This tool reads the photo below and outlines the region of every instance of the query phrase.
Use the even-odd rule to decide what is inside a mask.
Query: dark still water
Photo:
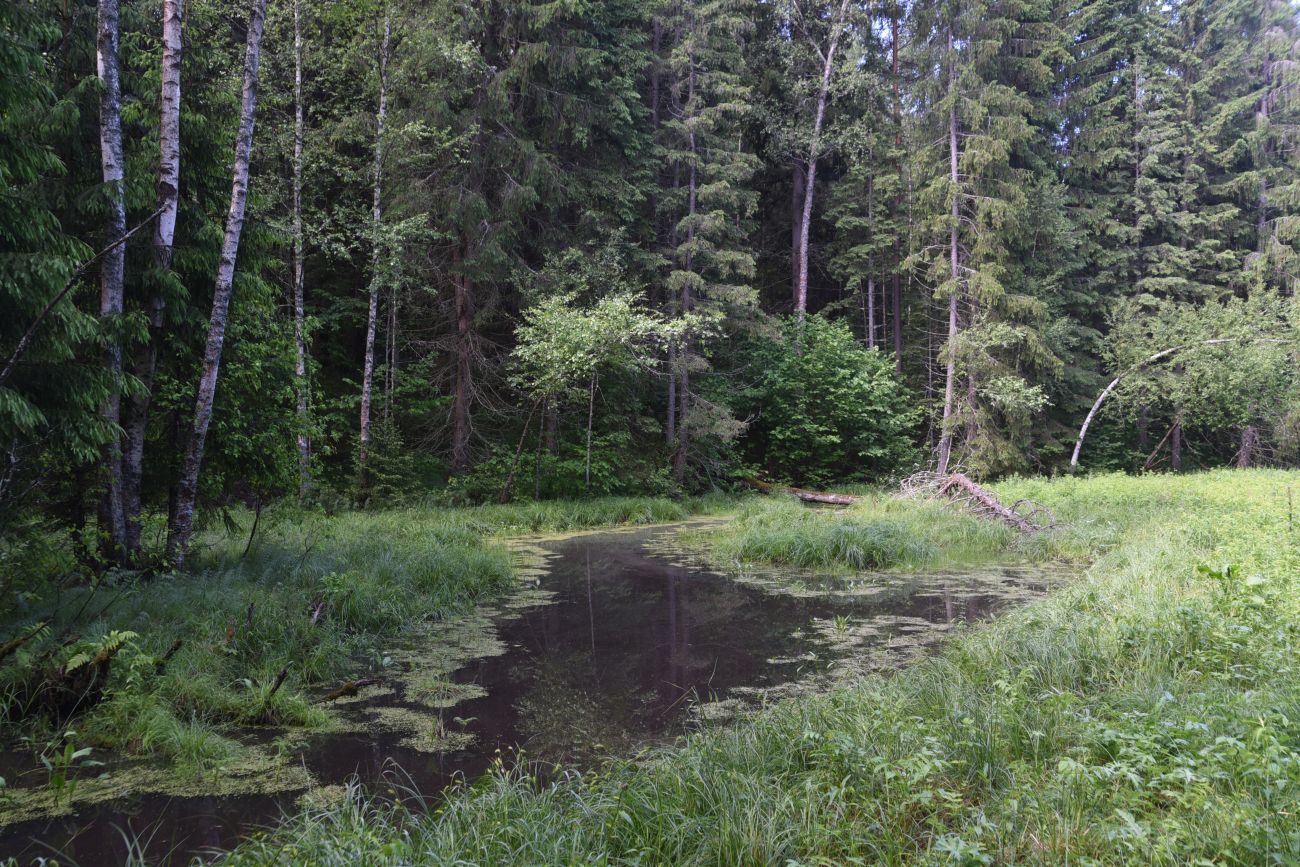
[[[286,750],[298,782],[277,793],[188,796],[137,793],[78,808],[73,815],[13,823],[0,830],[0,857],[13,856],[22,864],[50,856],[84,866],[120,864],[128,858],[127,839],[135,840],[151,859],[180,863],[235,844],[244,835],[273,823],[310,789],[327,793],[354,775],[376,792],[399,793],[408,786],[430,795],[457,778],[478,776],[499,756],[515,762],[519,751],[543,773],[555,765],[589,767],[607,755],[633,755],[639,748],[728,716],[765,695],[797,694],[865,669],[894,664],[936,640],[952,623],[981,617],[1046,589],[1038,574],[1014,569],[921,576],[868,576],[793,584],[769,576],[726,577],[662,552],[680,528],[660,527],[632,531],[600,532],[539,544],[537,586],[478,614],[478,624],[438,626],[424,644],[394,651],[394,677],[337,710],[344,731],[306,737]],[[280,732],[248,734],[264,743]]]

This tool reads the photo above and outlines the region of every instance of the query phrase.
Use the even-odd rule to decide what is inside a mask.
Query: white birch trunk
[[[153,255],[156,280],[162,281],[171,266],[178,210],[181,150],[180,128],[184,6],[182,0],[163,0],[163,17],[159,136],[160,146],[156,201],[159,212],[153,236]],[[127,402],[126,443],[123,461],[123,491],[126,526],[127,549],[133,556],[139,549],[144,447],[165,307],[163,295],[155,289],[149,301],[149,338],[136,359],[136,373],[143,386],[143,392]]]
[[[371,410],[375,361],[375,347],[379,302],[379,276],[383,246],[380,237],[382,226],[382,172],[384,128],[387,106],[388,59],[391,35],[391,17],[386,7],[384,19],[382,43],[379,59],[380,75],[373,176],[373,219],[372,270],[370,279],[360,415],[359,472],[361,488],[367,485],[366,469],[371,438]]]
[[[106,242],[113,245],[126,232],[119,59],[119,0],[99,0],[97,7],[97,73],[101,83],[99,131],[100,137],[102,181],[107,195]],[[101,510],[101,531],[105,533],[114,558],[121,557],[126,548],[126,527],[122,485],[122,443],[116,432],[102,451],[107,478]],[[125,245],[111,247],[100,263],[100,315],[102,324],[112,333],[119,327],[124,304]],[[121,424],[121,397],[122,349],[118,337],[114,333],[106,344],[104,363],[110,382],[110,392],[100,410],[101,419],[116,430]]]
[[[261,41],[265,20],[267,0],[252,0],[244,64],[240,120],[235,146],[231,200],[225,228],[221,257],[217,276],[201,375],[198,387],[193,425],[183,461],[168,538],[168,555],[178,570],[183,567],[188,545],[192,532],[200,469],[216,391],[237,257],[247,201],[255,115]]]
[[[955,404],[956,357],[958,329],[958,300],[961,282],[959,239],[960,204],[959,175],[958,128],[956,100],[956,61],[953,55],[953,38],[949,32],[948,45],[950,67],[949,72],[949,142],[950,182],[952,187],[950,240],[950,276],[952,283],[948,307],[948,322],[946,354],[945,391],[937,471],[940,476],[947,475],[953,441],[952,420]]]
[[[302,93],[302,70],[303,48],[300,0],[294,0],[293,12],[294,26],[294,136],[292,202],[293,287],[296,395],[299,431],[297,436],[300,476],[299,498],[305,498],[311,486],[311,442],[309,434],[309,384],[307,376],[307,357],[304,290],[304,247],[302,215],[304,112]]]
[[[798,274],[796,290],[796,316],[801,321],[805,318],[807,306],[808,260],[809,233],[815,193],[815,185],[825,113],[834,66],[834,57],[843,32],[848,9],[848,0],[842,1],[823,56],[823,70],[818,92],[813,131],[809,149],[802,215],[799,227],[798,260]]]

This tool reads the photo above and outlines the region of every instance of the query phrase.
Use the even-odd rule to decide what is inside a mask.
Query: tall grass
[[[1190,476],[1011,481],[999,490],[1009,498],[1033,495],[1072,525],[1055,544],[1094,559],[1074,582],[1040,601],[959,634],[941,650],[893,676],[875,675],[823,697],[779,704],[738,725],[696,733],[670,749],[542,786],[519,772],[501,769],[448,795],[426,815],[354,792],[343,804],[297,815],[274,832],[251,840],[226,857],[230,865],[459,864],[1255,864],[1300,862],[1300,677],[1294,650],[1300,637],[1300,547],[1286,510],[1285,488],[1300,483],[1300,474],[1253,471]]]
[[[239,750],[223,733],[231,727],[265,723],[313,727],[325,723],[324,714],[308,700],[316,688],[365,673],[379,665],[385,648],[404,631],[454,614],[506,589],[512,580],[511,554],[488,537],[685,519],[695,510],[720,507],[722,501],[677,502],[648,498],[619,498],[587,501],[462,508],[419,508],[330,516],[287,508],[262,514],[250,539],[253,515],[236,515],[231,524],[207,529],[196,541],[192,572],[138,580],[109,580],[31,600],[29,611],[0,634],[19,634],[27,624],[49,618],[52,625],[43,641],[33,641],[0,670],[0,696],[8,696],[6,735],[12,740],[21,734],[53,735],[36,707],[22,705],[23,683],[30,682],[45,653],[56,649],[69,636],[87,645],[113,630],[128,630],[138,635],[114,662],[107,698],[76,724],[80,744],[165,756],[185,769],[200,770],[221,764]],[[155,665],[177,639],[181,648],[160,668]],[[282,688],[272,690],[280,671],[288,669]]]
[[[943,504],[906,500],[875,494],[844,510],[810,508],[787,496],[750,500],[729,524],[695,533],[692,540],[718,565],[769,564],[821,570],[859,570],[915,567],[986,561],[1005,556],[1018,542],[1016,534],[1008,527],[957,512]]]

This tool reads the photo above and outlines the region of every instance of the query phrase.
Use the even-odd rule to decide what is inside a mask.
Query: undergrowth
[[[192,572],[146,578],[120,573],[80,582],[60,575],[34,576],[19,596],[0,640],[24,635],[43,623],[36,635],[0,664],[0,731],[8,743],[38,750],[60,742],[61,732],[73,722],[52,708],[48,683],[113,640],[121,644],[109,667],[101,701],[75,711],[76,744],[163,757],[184,772],[198,773],[221,765],[240,752],[230,730],[251,725],[319,727],[328,721],[311,699],[322,687],[383,668],[385,651],[407,629],[460,612],[508,588],[512,574],[510,553],[489,537],[680,520],[697,511],[720,508],[725,500],[676,502],[643,497],[600,500],[460,508],[418,508],[331,516],[285,508],[260,515],[239,514],[199,535],[191,557]]]
[[[893,675],[875,675],[824,696],[779,704],[733,726],[702,731],[645,757],[544,784],[504,767],[435,801],[427,814],[353,790],[341,804],[305,811],[226,856],[227,865],[476,864],[1259,864],[1300,862],[1300,670],[1293,651],[1300,637],[1300,549],[1284,491],[1300,481],[1297,473],[1222,471],[1202,475],[1011,481],[998,488],[1008,500],[1030,495],[1052,507],[1069,528],[1034,543],[1091,561],[1075,581],[1035,603],[958,634],[938,652]]]

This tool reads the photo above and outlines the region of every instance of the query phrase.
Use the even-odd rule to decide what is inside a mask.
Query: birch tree
[[[257,94],[261,39],[265,23],[267,0],[253,0],[249,20],[242,81],[241,106],[235,148],[230,205],[226,223],[191,431],[188,439],[176,492],[174,511],[170,519],[167,546],[168,556],[177,568],[183,567],[192,530],[200,470],[217,386],[237,258],[247,202]]]
[[[126,438],[123,459],[123,494],[126,524],[126,544],[128,552],[135,556],[140,546],[141,491],[146,434],[165,309],[161,286],[171,268],[179,199],[181,148],[180,130],[184,0],[163,0],[163,19],[159,135],[160,147],[156,205],[159,211],[153,234],[153,291],[148,301],[149,334],[136,362],[136,375],[141,381],[141,391],[127,402]]]
[[[360,486],[364,493],[367,484],[366,467],[371,437],[371,412],[375,359],[375,347],[379,309],[379,298],[384,245],[381,237],[382,227],[382,180],[384,149],[384,128],[387,110],[388,92],[388,66],[391,36],[391,15],[386,5],[384,13],[382,40],[379,57],[379,90],[374,149],[372,224],[372,252],[370,282],[368,292],[368,313],[366,331],[360,411],[360,431],[358,460]]]
[[[120,10],[118,0],[97,0],[96,49],[97,72],[100,82],[99,130],[102,180],[106,202],[105,242],[112,245],[124,235],[126,226],[119,56],[120,32]],[[115,245],[102,257],[100,264],[100,317],[106,333],[105,362],[109,378],[109,393],[101,409],[102,420],[113,429],[120,428],[122,355],[120,331],[124,302],[125,245]],[[101,510],[102,530],[106,535],[114,558],[120,558],[126,550],[126,520],[124,507],[122,445],[119,431],[104,448],[105,490]]]
[[[304,498],[311,486],[311,443],[309,431],[309,384],[307,376],[306,324],[305,320],[304,251],[302,208],[303,174],[304,114],[302,83],[303,44],[301,13],[301,0],[294,0],[293,9],[294,75],[294,119],[292,173],[292,285],[295,351],[295,385],[299,431],[297,435],[297,445],[299,456],[299,496]]]

